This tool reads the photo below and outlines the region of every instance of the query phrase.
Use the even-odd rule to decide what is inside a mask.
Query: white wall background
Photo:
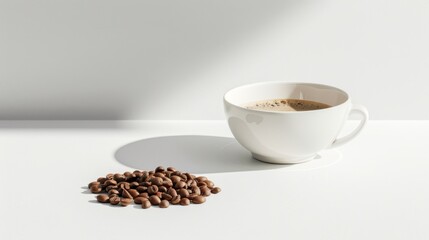
[[[351,94],[353,101],[367,106],[373,119],[429,119],[429,0],[233,0],[159,0],[155,1],[141,0],[0,0],[0,119],[223,119],[222,96],[228,89],[246,83],[273,80],[317,82],[338,86]]]

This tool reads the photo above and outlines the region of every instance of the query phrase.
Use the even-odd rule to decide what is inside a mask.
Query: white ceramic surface
[[[352,104],[347,93],[337,88],[325,85],[309,83],[265,82],[237,87],[227,92],[224,97],[225,111],[229,126],[234,136],[240,144],[251,152],[254,158],[266,162],[283,164],[304,162],[313,159],[319,151],[328,148],[337,147],[349,141],[358,135],[368,120],[368,113],[365,107]],[[280,112],[253,110],[242,107],[245,103],[274,98],[289,98],[309,100],[327,104],[333,107],[318,110],[295,112]],[[357,113],[361,115],[362,119],[358,127],[348,135],[342,138],[337,138],[345,122],[351,113]]]

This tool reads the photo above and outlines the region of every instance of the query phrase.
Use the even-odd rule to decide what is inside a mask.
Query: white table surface
[[[0,193],[0,239],[246,239],[429,239],[429,121],[370,121],[363,133],[352,142],[338,149],[322,152],[320,158],[307,163],[287,166],[264,164],[250,158],[249,154],[236,143],[224,121],[197,121],[97,122],[0,122],[0,175],[2,186]],[[159,165],[173,165],[180,170],[206,176],[222,189],[221,193],[209,197],[204,205],[174,206],[164,209],[155,207],[145,210],[138,206],[118,207],[94,203],[95,196],[82,187],[106,173],[130,171],[137,167],[152,169]],[[354,124],[348,123],[347,128]]]

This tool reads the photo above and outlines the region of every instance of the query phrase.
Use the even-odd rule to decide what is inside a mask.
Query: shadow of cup
[[[313,160],[306,163],[283,165],[264,163],[252,158],[251,154],[245,149],[233,138],[212,136],[192,135],[180,135],[178,136],[167,136],[144,139],[124,145],[115,152],[115,157],[118,162],[124,165],[132,168],[145,170],[154,169],[158,166],[172,166],[181,171],[185,171],[197,174],[208,173],[220,173],[235,172],[256,171],[276,169],[301,170],[308,170],[328,166],[335,163],[341,159],[341,154],[336,150],[323,151]]]
[[[172,166],[180,170],[196,173],[211,173],[228,172],[251,171],[274,169],[284,167],[286,165],[276,165],[263,163],[253,159],[251,155],[247,150],[240,146],[234,138],[210,136],[190,135],[182,136],[167,136],[145,139],[130,143],[118,149],[115,154],[116,160],[125,165],[137,169],[153,169],[159,166]]]

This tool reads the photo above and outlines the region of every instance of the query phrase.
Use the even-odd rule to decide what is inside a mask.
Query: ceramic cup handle
[[[349,113],[349,116],[353,113],[359,114],[362,118],[360,123],[356,129],[346,136],[343,137],[335,140],[329,148],[335,148],[340,146],[348,142],[357,136],[361,131],[366,124],[368,120],[369,115],[367,110],[364,106],[360,105],[353,105]]]

